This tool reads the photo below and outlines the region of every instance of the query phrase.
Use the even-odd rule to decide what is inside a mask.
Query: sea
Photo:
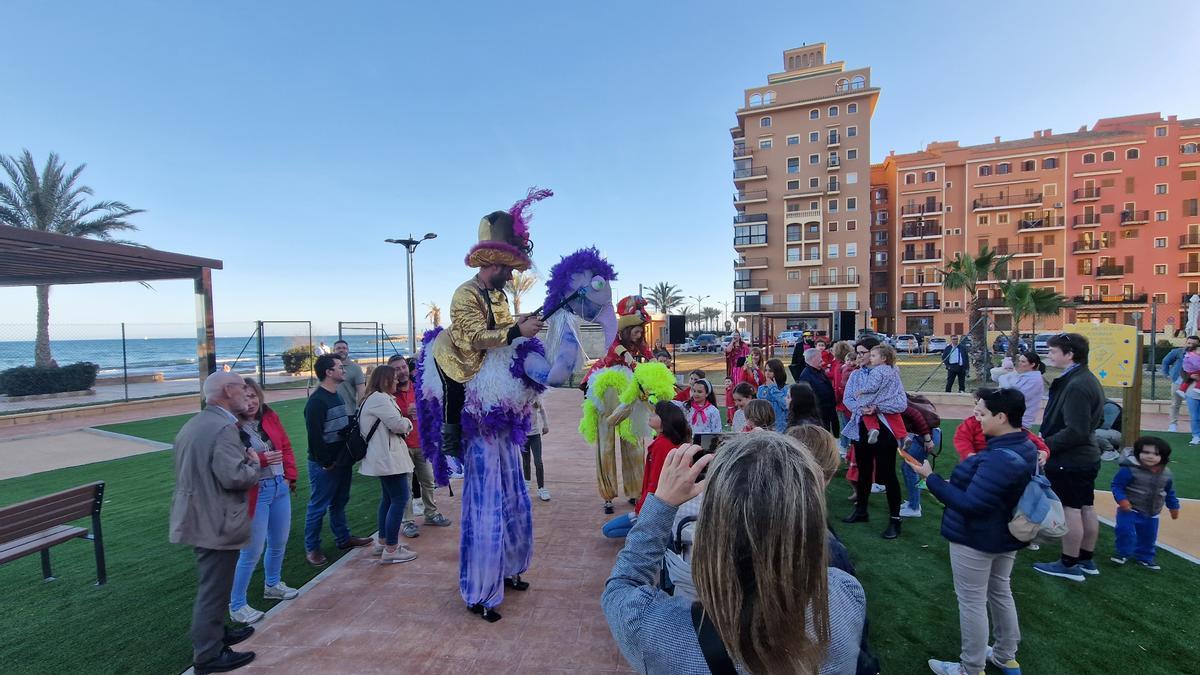
[[[148,338],[59,340],[51,338],[51,354],[60,366],[83,361],[100,365],[99,377],[118,377],[127,372],[129,376],[162,373],[164,379],[197,378],[196,338]],[[229,365],[232,371],[240,373],[255,373],[258,367],[258,339],[254,337],[216,337],[217,368]],[[409,355],[406,343],[387,338],[380,340],[373,335],[345,335],[351,357],[356,360],[369,362],[379,358],[385,360],[394,353]],[[0,371],[14,367],[34,364],[34,341],[0,341]],[[266,338],[264,344],[265,372],[283,371],[282,354],[287,349],[305,344],[308,337],[272,336]],[[338,336],[313,336],[314,348],[324,341],[331,349]]]

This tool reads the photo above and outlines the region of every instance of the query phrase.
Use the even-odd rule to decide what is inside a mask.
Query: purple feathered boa
[[[441,442],[443,419],[442,401],[435,398],[426,398],[423,394],[423,382],[425,377],[439,377],[436,371],[432,373],[426,373],[427,353],[432,359],[431,345],[444,328],[439,326],[423,334],[422,341],[422,358],[418,358],[414,379],[417,395],[418,429],[423,455],[433,466],[436,484],[445,486],[449,483],[450,469],[445,457],[441,452]]]

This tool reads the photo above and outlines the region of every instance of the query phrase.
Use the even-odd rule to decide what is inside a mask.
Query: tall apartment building
[[[769,74],[766,85],[744,90],[744,106],[737,111],[738,125],[732,129],[734,182],[735,317],[742,328],[765,337],[789,328],[832,331],[834,319],[855,311],[857,324],[865,326],[869,237],[872,218],[870,196],[870,122],[880,89],[871,86],[869,68],[847,70],[843,62],[826,62],[826,44],[819,43],[784,52],[784,72]]]
[[[944,290],[939,270],[959,251],[977,251],[985,244],[1012,259],[1002,277],[1052,289],[1070,298],[1076,306],[1059,316],[1038,319],[1038,330],[1053,330],[1070,321],[1118,322],[1149,328],[1149,302],[1159,303],[1159,330],[1170,322],[1183,326],[1185,298],[1200,291],[1200,180],[1200,120],[1151,113],[1099,120],[1092,128],[1064,134],[1039,129],[1030,138],[962,147],[955,141],[930,143],[923,152],[892,154],[872,170],[874,190],[886,190],[893,276],[887,298],[872,297],[878,326],[894,325],[896,332],[932,335],[967,333],[966,294]],[[1000,280],[982,283],[979,294],[987,310],[990,329],[1008,330],[1012,323],[1001,297]],[[891,317],[880,313],[894,307]]]

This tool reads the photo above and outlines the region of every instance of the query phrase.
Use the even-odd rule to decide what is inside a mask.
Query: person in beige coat
[[[206,407],[180,429],[174,443],[176,484],[172,499],[169,526],[169,541],[193,546],[196,557],[199,581],[193,609],[191,632],[195,673],[200,674],[232,670],[253,661],[254,652],[234,652],[229,647],[251,636],[254,628],[226,629],[224,620],[240,549],[250,543],[250,521],[245,491],[257,484],[260,466],[257,456],[243,445],[237,430],[237,416],[247,408],[245,385],[235,373],[216,372],[208,376],[203,385]]]
[[[374,551],[380,555],[382,563],[403,563],[415,559],[417,554],[399,542],[399,532],[409,497],[410,481],[414,466],[404,437],[413,430],[411,422],[401,414],[394,399],[396,384],[395,369],[388,367],[378,367],[371,373],[365,397],[360,404],[359,430],[367,440],[367,453],[360,466],[361,475],[378,477],[381,485],[381,498],[378,515],[378,533]]]

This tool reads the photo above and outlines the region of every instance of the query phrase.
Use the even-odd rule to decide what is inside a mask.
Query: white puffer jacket
[[[364,402],[359,421],[359,428],[365,438],[377,419],[381,422],[368,444],[367,453],[360,465],[360,473],[369,476],[385,476],[410,473],[415,469],[404,439],[405,435],[412,432],[412,423],[400,413],[393,397],[381,392],[373,392]]]

